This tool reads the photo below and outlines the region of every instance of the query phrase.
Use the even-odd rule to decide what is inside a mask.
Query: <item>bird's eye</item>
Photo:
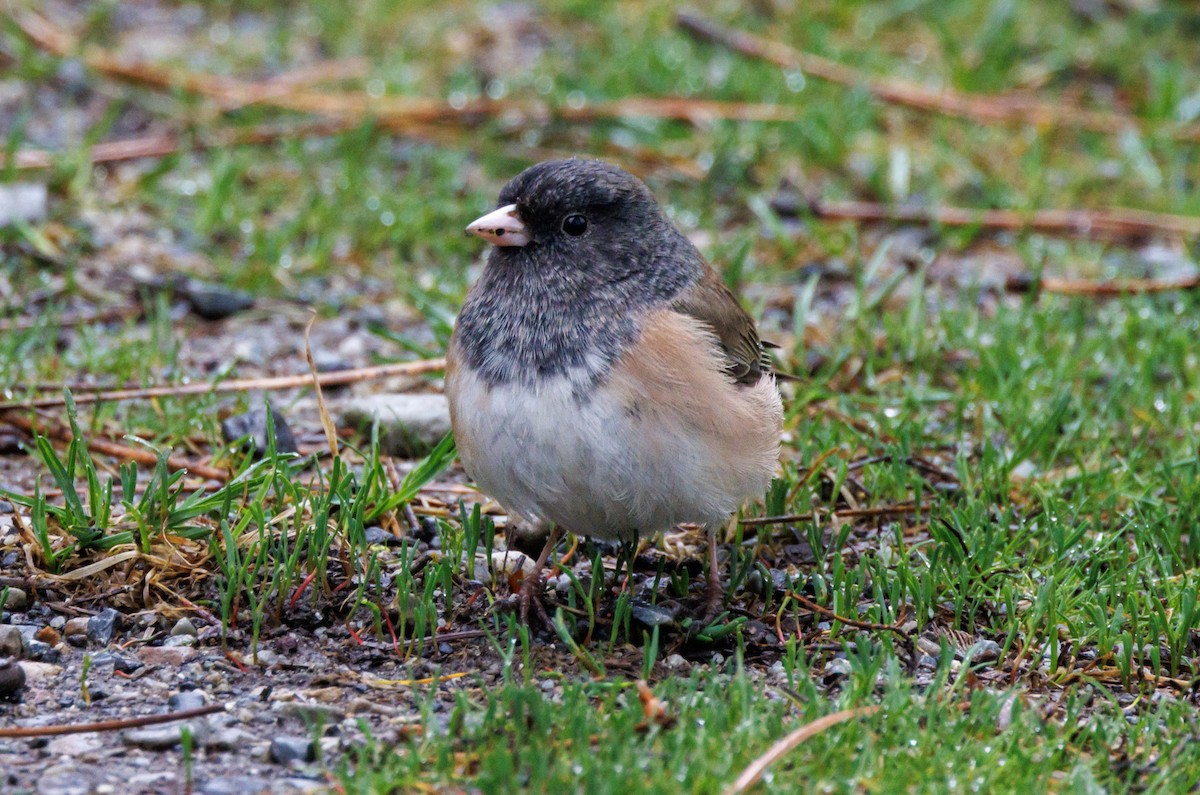
[[[584,215],[576,213],[565,217],[562,223],[562,228],[565,233],[572,236],[578,236],[583,234],[588,229],[588,221]]]

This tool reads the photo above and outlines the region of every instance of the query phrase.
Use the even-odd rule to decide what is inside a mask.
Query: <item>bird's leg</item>
[[[706,524],[708,551],[708,567],[704,606],[701,621],[701,626],[705,626],[712,622],[720,612],[724,603],[724,589],[721,581],[717,551],[717,532],[718,524]]]
[[[541,590],[541,574],[553,549],[555,548],[562,536],[561,530],[556,526],[552,526],[550,533],[538,558],[535,562],[533,571],[525,576],[521,590],[519,606],[519,616],[522,624],[528,625],[529,611],[534,592]],[[539,595],[538,610],[542,618],[546,618],[544,609],[541,604]]]

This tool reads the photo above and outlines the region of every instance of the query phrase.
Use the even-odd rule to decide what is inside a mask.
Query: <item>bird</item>
[[[444,383],[457,450],[467,475],[510,514],[550,533],[521,591],[521,620],[528,623],[528,605],[546,562],[564,530],[588,537],[626,542],[683,524],[702,524],[708,536],[708,569],[704,617],[711,621],[724,602],[716,554],[716,534],[747,499],[763,496],[777,470],[783,423],[782,401],[768,353],[751,317],[693,244],[675,227],[644,182],[620,167],[598,159],[572,158],[541,162],[522,171],[501,189],[497,208],[467,225],[466,231],[493,244],[481,275],[469,290],[448,343]]]

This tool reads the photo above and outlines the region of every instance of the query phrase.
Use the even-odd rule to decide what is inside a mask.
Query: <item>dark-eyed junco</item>
[[[709,534],[708,615],[714,613],[723,596],[716,565],[715,534],[744,500],[763,494],[776,470],[782,425],[782,402],[754,322],[692,244],[669,221],[643,182],[618,167],[595,160],[574,159],[539,163],[521,173],[501,190],[498,208],[468,225],[467,230],[494,244],[481,277],[469,293],[450,342],[445,383],[457,446],[465,469],[483,491],[524,519],[553,527],[536,569],[539,574],[561,530],[599,538],[627,540],[685,523],[703,523]],[[523,592],[522,611],[527,611],[531,586]]]

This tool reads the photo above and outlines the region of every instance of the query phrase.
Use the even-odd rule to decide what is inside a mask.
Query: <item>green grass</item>
[[[137,260],[238,286],[277,306],[314,305],[319,325],[373,309],[393,358],[440,354],[481,252],[460,230],[521,167],[551,154],[594,153],[634,167],[745,298],[790,369],[808,374],[789,394],[783,479],[747,516],[818,513],[817,520],[744,528],[733,559],[736,610],[699,638],[631,622],[631,599],[598,586],[608,555],[583,545],[552,629],[530,638],[499,607],[509,583],[474,556],[497,543],[491,519],[462,504],[435,520],[440,554],[419,564],[413,543],[386,550],[363,540],[371,523],[403,522],[401,507],[448,463],[449,447],[438,448],[397,492],[371,440],[332,465],[270,455],[258,464],[221,442],[217,411],[249,408],[256,398],[181,398],[80,408],[77,437],[138,436],[159,451],[200,446],[241,473],[224,490],[197,493],[164,466],[118,469],[81,448],[33,442],[41,484],[10,495],[31,521],[43,571],[69,571],[118,550],[180,545],[213,580],[189,597],[222,620],[224,643],[252,652],[265,628],[310,617],[391,643],[406,660],[425,663],[438,622],[487,630],[490,652],[505,663],[499,684],[474,674],[414,699],[414,732],[397,742],[379,737],[348,758],[324,760],[347,793],[467,786],[484,791],[721,791],[747,763],[796,725],[837,710],[879,703],[882,711],[814,736],[771,771],[766,791],[1183,791],[1200,781],[1193,693],[1200,674],[1196,569],[1200,560],[1200,418],[1196,350],[1200,301],[1193,292],[1105,299],[1005,294],[995,286],[1008,272],[1093,279],[1154,275],[1153,253],[1136,246],[937,228],[915,246],[907,230],[775,217],[767,202],[784,179],[824,197],[1004,208],[1126,206],[1185,215],[1200,213],[1198,149],[1171,134],[1200,117],[1197,12],[1184,3],[1101,4],[1094,19],[1063,5],[1019,1],[807,3],[793,14],[721,4],[718,19],[864,70],[979,93],[1026,91],[1144,117],[1143,130],[1119,134],[988,126],[883,105],[869,96],[699,44],[674,28],[672,4],[554,2],[532,15],[516,53],[490,49],[485,12],[468,3],[368,4],[358,15],[319,0],[278,9],[266,3],[210,3],[173,64],[230,75],[271,74],[322,57],[367,57],[371,90],[465,101],[485,94],[563,104],[645,95],[779,103],[797,112],[793,123],[682,123],[637,119],[513,126],[502,119],[399,135],[367,119],[334,136],[184,153],[131,165],[91,168],[82,140],[59,141],[40,125],[33,100],[0,127],[9,149],[55,147],[51,220],[32,229],[0,230],[0,317],[36,317],[33,326],[0,333],[0,382],[21,398],[33,383],[156,383],[204,378],[203,326],[173,313],[171,300],[121,276]],[[119,137],[123,118],[147,116],[184,133],[290,119],[263,106],[222,113],[190,95],[116,86],[88,73],[85,85],[116,93],[87,140]],[[28,91],[60,91],[60,62],[34,50],[12,25],[1,26],[0,46]],[[790,589],[848,619],[906,628],[942,650],[923,666],[898,632],[862,629],[812,613],[771,581],[771,569],[786,571]],[[647,600],[678,599],[697,575],[675,561],[635,564],[635,580],[670,580]],[[62,330],[61,318],[141,296],[141,318]],[[127,34],[110,2],[88,11],[86,38],[119,49]],[[674,726],[646,725],[631,679],[642,674],[669,704]],[[917,514],[835,519],[830,511],[891,506],[907,499],[924,506]],[[1194,240],[1159,248],[1188,269],[1198,253]],[[674,653],[710,663],[680,675],[664,663]],[[980,659],[965,650],[982,640],[999,644],[999,657]],[[221,377],[259,372],[221,356]]]

